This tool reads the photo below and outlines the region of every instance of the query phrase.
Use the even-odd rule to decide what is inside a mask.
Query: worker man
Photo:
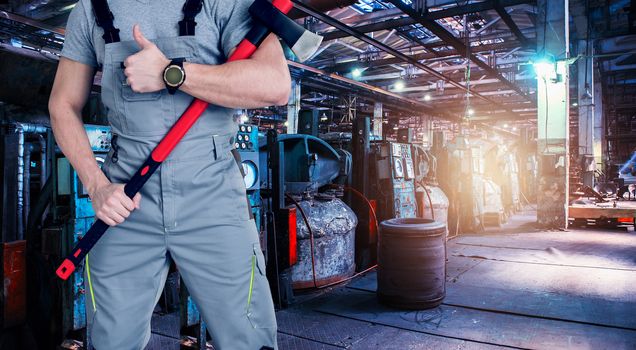
[[[49,104],[52,125],[56,140],[88,191],[97,218],[112,226],[86,258],[85,269],[87,317],[93,346],[99,350],[143,349],[149,341],[151,316],[164,284],[171,259],[175,262],[209,329],[215,349],[222,350],[276,348],[276,320],[258,236],[246,197],[244,181],[232,153],[237,126],[233,120],[233,109],[286,104],[290,91],[290,76],[280,45],[274,36],[269,36],[250,59],[224,63],[251,27],[248,10],[250,0],[80,0],[70,14],[65,41]],[[191,102],[194,96],[212,104],[136,197],[131,200],[124,193],[122,185],[134,172]],[[112,148],[101,170],[96,163],[82,124],[81,112],[93,83],[95,69],[101,69],[101,96],[113,133]]]

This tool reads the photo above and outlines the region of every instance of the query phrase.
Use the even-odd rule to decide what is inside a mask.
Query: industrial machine
[[[39,232],[35,232],[35,226],[39,225],[41,215],[33,215],[40,206],[33,203],[33,199],[41,196],[49,177],[52,154],[52,138],[50,129],[44,125],[15,122],[8,122],[0,125],[0,158],[2,185],[0,192],[3,200],[0,204],[0,278],[3,282],[3,287],[0,291],[0,348],[10,348],[18,344],[23,348],[33,348],[37,346],[35,337],[17,336],[26,328],[29,320],[28,306],[32,300],[33,290],[29,281],[37,277],[33,269],[34,260],[32,252],[37,244],[33,244],[32,237],[39,237]]]
[[[378,198],[378,219],[383,220],[391,218],[412,218],[417,217],[417,202],[415,196],[415,169],[410,145],[408,144],[389,142],[379,142],[372,145],[373,161],[377,167],[376,173],[377,177],[376,189],[374,198]]]
[[[341,169],[341,157],[328,143],[314,136],[297,134],[279,135],[274,131],[269,130],[266,142],[260,143],[262,189],[267,227],[266,252],[267,260],[267,272],[275,302],[280,306],[285,306],[293,302],[293,288],[304,288],[315,287],[336,281],[354,274],[355,234],[357,218],[351,209],[341,201],[342,191],[324,190],[339,176]]]

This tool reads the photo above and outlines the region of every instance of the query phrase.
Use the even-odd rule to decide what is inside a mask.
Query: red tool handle
[[[195,98],[190,105],[166,135],[155,148],[143,164],[126,184],[124,190],[128,198],[133,198],[172,151],[207,108],[209,103]],[[57,276],[64,280],[68,279],[86,255],[103,235],[109,226],[100,220],[96,221],[71,251],[56,271]],[[229,58],[228,61],[234,61],[248,58],[255,52],[257,48],[270,33],[269,29],[257,22]],[[290,0],[274,0],[271,4],[283,13],[287,14],[293,6]]]

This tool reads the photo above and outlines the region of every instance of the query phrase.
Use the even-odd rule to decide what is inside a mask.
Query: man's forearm
[[[51,123],[57,143],[77,173],[82,183],[87,189],[90,195],[96,188],[109,182],[97,164],[93,153],[79,113],[74,111],[70,106],[58,105],[54,103],[50,106],[51,119]]]
[[[276,37],[270,36],[252,58],[248,59],[230,62],[220,65],[208,65],[185,63],[184,68],[186,72],[186,81],[180,89],[190,95],[215,105],[231,108],[258,108],[266,106],[287,104],[291,83],[288,68]]]

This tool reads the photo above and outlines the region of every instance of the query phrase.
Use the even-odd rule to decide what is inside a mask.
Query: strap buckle
[[[184,15],[184,19],[189,20],[194,18],[202,9],[203,5],[203,1],[201,0],[187,0],[184,4],[182,8],[182,11]]]

